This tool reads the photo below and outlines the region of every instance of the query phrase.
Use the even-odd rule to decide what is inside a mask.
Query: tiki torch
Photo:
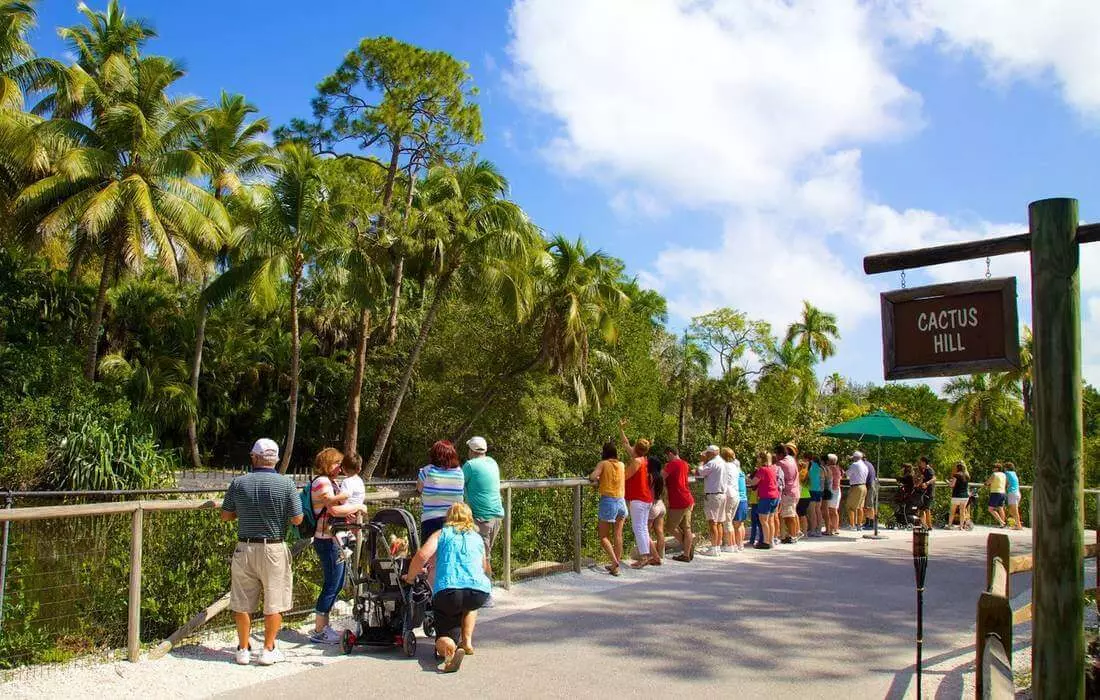
[[[916,695],[918,699],[922,698],[921,687],[922,661],[923,625],[923,599],[928,559],[928,543],[929,531],[923,527],[917,527],[913,531],[912,553],[915,572],[917,600],[916,655]]]

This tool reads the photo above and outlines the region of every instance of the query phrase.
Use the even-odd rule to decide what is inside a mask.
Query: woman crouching
[[[430,536],[414,555],[404,579],[410,585],[429,563],[432,579],[430,583],[434,593],[432,603],[436,633],[435,653],[444,660],[439,670],[448,673],[458,671],[465,655],[473,654],[473,634],[477,612],[487,601],[492,586],[488,576],[489,560],[470,508],[467,504],[460,502],[450,506],[442,529]]]

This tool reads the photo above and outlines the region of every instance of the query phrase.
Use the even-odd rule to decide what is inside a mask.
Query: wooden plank
[[[999,560],[1003,569],[1010,560],[1010,541],[1007,534],[1001,533],[991,533],[987,538],[986,573],[986,591],[991,591],[994,581],[995,560]],[[1002,595],[1010,598],[1010,584],[1006,581]]]
[[[1013,626],[1018,625],[1030,621],[1032,618],[1032,603],[1028,603],[1013,612]]]
[[[573,487],[574,491],[573,496],[573,520],[574,554],[573,571],[578,574],[581,573],[582,563],[582,548],[583,544],[582,537],[583,533],[582,512],[582,485],[577,485]]]
[[[0,510],[0,521],[9,521],[13,522],[57,518],[75,517],[124,513],[131,513],[139,508],[140,501],[127,501],[123,502],[34,507],[5,509]]]
[[[992,594],[1008,598],[1009,578],[1008,569],[1004,562],[998,557],[994,559],[992,569],[991,579],[988,592]]]
[[[139,508],[133,511],[130,553],[130,572],[128,598],[128,619],[127,640],[128,660],[135,663],[140,660],[140,632],[141,622],[142,576],[143,524],[143,511]]]
[[[991,642],[1003,645],[1008,661],[1008,667],[1011,668],[1012,634],[1013,614],[1007,598],[983,592],[979,598],[977,609],[976,650],[975,664],[976,674],[976,694],[979,698],[986,697],[988,682],[986,675],[985,655],[986,645]]]
[[[1032,275],[1035,460],[1032,519],[1034,568],[1032,573],[1034,618],[1033,625],[1032,689],[1035,698],[1083,698],[1085,672],[1083,543],[1082,408],[1079,250],[1076,242],[1078,215],[1076,199],[1046,199],[1029,205],[1029,222],[1032,239],[1031,270]]]
[[[174,648],[178,643],[195,632],[207,622],[228,608],[231,594],[228,592],[205,609],[194,616],[180,628],[174,632],[166,639],[148,652],[148,659],[153,660],[161,658]]]
[[[1015,686],[1010,658],[1003,643],[995,635],[991,635],[986,644],[981,663],[982,672],[985,682],[979,694],[981,700],[1012,700],[1015,696]]]
[[[512,486],[504,488],[504,507],[505,513],[503,521],[503,562],[504,568],[502,585],[506,589],[510,589],[512,573],[511,561],[512,517]]]
[[[1033,566],[1033,556],[1029,554],[1027,555],[1017,555],[1009,557],[1008,570],[1010,574],[1026,572],[1031,571]]]

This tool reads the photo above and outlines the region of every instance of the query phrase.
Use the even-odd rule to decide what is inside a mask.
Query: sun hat
[[[467,446],[471,451],[476,452],[483,453],[487,451],[487,443],[484,437],[474,436],[467,441]]]
[[[260,438],[254,444],[251,449],[251,454],[256,455],[266,460],[278,460],[279,456],[279,445],[274,441],[267,438]]]

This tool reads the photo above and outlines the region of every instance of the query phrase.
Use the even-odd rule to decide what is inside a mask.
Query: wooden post
[[[1029,204],[1032,279],[1035,464],[1032,523],[1034,564],[1033,577],[1033,618],[1032,694],[1038,700],[1084,698],[1085,648],[1083,624],[1083,535],[1082,410],[1079,252],[1077,242],[1078,208],[1076,199],[1046,199]]]
[[[512,576],[511,569],[512,507],[512,488],[507,486],[504,490],[504,508],[505,512],[503,524],[503,560],[504,568],[502,585],[506,589],[510,589]]]
[[[130,559],[130,574],[128,604],[128,621],[127,644],[129,661],[137,663],[140,659],[140,637],[142,586],[143,511],[140,507],[133,511],[132,518],[132,529]]]
[[[582,561],[582,485],[574,485],[573,504],[573,523],[574,545],[574,564],[573,568],[575,573],[581,573]]]
[[[986,569],[987,573],[986,592],[997,592],[992,589],[995,571],[995,561],[999,558],[1007,575],[1010,562],[1010,541],[1008,535],[1001,533],[991,533],[987,538],[987,552]],[[1011,598],[1010,575],[1006,580],[1003,595],[1007,598]]]
[[[984,662],[986,645],[991,642],[1002,644],[1009,668],[1011,668],[1012,634],[1013,615],[1008,598],[985,592],[980,595],[978,603],[976,641],[976,697],[982,698],[989,680],[985,676],[985,666]]]

